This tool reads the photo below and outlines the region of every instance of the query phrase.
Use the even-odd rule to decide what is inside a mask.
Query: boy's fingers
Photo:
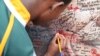
[[[60,37],[59,37],[61,41],[61,47],[64,48],[66,44],[66,38],[62,35],[60,33]]]
[[[66,42],[67,42],[65,37],[61,34],[57,33],[53,39],[52,42],[57,44],[58,46],[58,38],[60,41],[61,47],[64,48],[66,44]]]
[[[53,39],[52,41],[54,42],[58,40],[57,39],[59,38],[59,33],[57,33]]]

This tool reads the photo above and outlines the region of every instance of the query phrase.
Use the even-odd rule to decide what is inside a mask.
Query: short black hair
[[[68,4],[73,0],[63,0],[64,4]]]

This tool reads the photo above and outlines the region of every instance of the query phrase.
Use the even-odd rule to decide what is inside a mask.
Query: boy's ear
[[[60,1],[61,0],[57,1],[53,4],[51,8],[52,8],[52,10],[56,9],[57,7],[70,4],[72,0],[64,0]]]
[[[60,6],[64,5],[64,2],[55,2],[52,6],[52,10],[53,10]]]

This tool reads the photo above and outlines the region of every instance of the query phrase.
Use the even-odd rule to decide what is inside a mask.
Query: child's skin
[[[63,0],[29,0],[31,1],[26,0],[22,0],[23,3],[26,7],[30,13],[31,17],[30,20],[33,21],[34,24],[44,25],[49,21],[57,18],[62,11],[64,11],[64,10],[68,5],[71,1],[72,0],[66,0],[66,4],[64,4]]]
[[[59,15],[66,7],[71,1],[71,0],[64,0],[65,1],[66,1],[66,4],[64,4],[63,0],[32,0],[28,1],[30,0],[21,0],[22,2],[29,12],[31,16],[29,23],[31,20],[34,24],[43,25],[44,26],[47,22],[54,19],[58,17]],[[50,44],[46,53],[45,56],[54,56],[58,51],[58,44],[56,42],[58,38],[61,40],[61,45],[63,49],[65,45],[64,42],[65,44],[66,40],[63,35],[57,33],[56,35],[50,43]]]
[[[55,54],[59,53],[57,40],[59,37],[60,40],[62,49],[64,49],[66,44],[67,39],[62,35],[58,33],[57,33],[53,39],[50,43],[50,44],[46,53],[45,56],[55,56]]]

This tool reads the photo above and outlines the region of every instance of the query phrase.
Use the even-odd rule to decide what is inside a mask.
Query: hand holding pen
[[[48,49],[45,56],[54,56],[59,53],[60,53],[61,56],[62,54],[62,49],[65,48],[66,42],[66,38],[62,35],[58,33],[57,33],[50,43],[48,47]]]

